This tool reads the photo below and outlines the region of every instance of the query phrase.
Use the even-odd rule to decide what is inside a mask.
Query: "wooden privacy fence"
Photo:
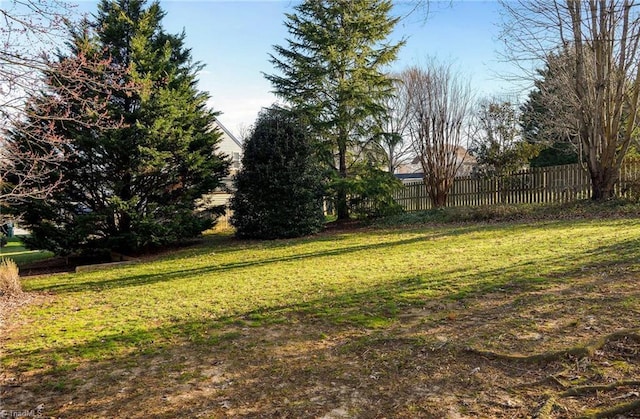
[[[478,206],[500,204],[535,203],[553,203],[566,202],[591,197],[591,188],[590,175],[578,164],[568,165],[529,169],[518,171],[502,177],[487,177],[469,176],[456,178],[447,199],[447,206]],[[420,181],[407,184],[395,194],[394,199],[407,211],[418,211],[433,208],[424,183]],[[621,170],[620,180],[615,188],[619,196],[627,196],[640,193],[640,160],[633,159],[625,162]]]

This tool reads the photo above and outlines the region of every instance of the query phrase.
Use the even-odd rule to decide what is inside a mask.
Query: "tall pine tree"
[[[276,46],[271,61],[279,73],[265,76],[273,85],[275,94],[286,101],[291,107],[308,118],[319,144],[319,151],[332,173],[338,219],[349,218],[348,196],[350,191],[349,170],[352,164],[357,163],[365,144],[375,137],[375,125],[371,122],[386,112],[384,100],[394,93],[392,83],[383,70],[394,60],[402,43],[391,44],[387,40],[398,20],[390,17],[392,5],[390,0],[305,0],[295,8],[295,13],[288,14],[286,24],[290,36],[287,46]]]
[[[59,254],[88,252],[100,249],[127,252],[173,243],[196,236],[211,226],[215,219],[214,214],[195,213],[195,200],[218,186],[228,167],[227,159],[215,151],[221,135],[212,127],[216,114],[207,108],[208,95],[196,89],[196,73],[202,66],[192,61],[190,50],[184,47],[185,34],[175,35],[167,34],[160,25],[165,14],[156,1],[147,6],[145,0],[102,0],[92,25],[93,30],[71,31],[70,55],[59,54],[61,62],[88,50],[110,57],[111,65],[128,69],[124,75],[117,73],[122,89],[113,89],[109,94],[112,118],[123,122],[120,128],[108,130],[91,129],[73,122],[58,121],[55,126],[60,136],[70,138],[64,152],[71,157],[58,168],[63,183],[47,201],[27,201],[15,208],[23,217],[32,234],[28,245],[51,250]],[[26,141],[24,130],[17,130],[10,140],[16,142]],[[66,88],[62,81],[48,86],[49,91]],[[25,123],[38,125],[37,119]]]

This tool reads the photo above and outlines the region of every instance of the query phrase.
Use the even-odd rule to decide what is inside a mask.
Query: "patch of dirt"
[[[24,307],[41,304],[53,298],[49,295],[24,292],[10,296],[0,296],[0,359],[5,355],[4,350],[6,343],[12,339],[13,332],[21,326],[16,320],[16,314]],[[8,404],[3,399],[5,393],[9,390],[16,388],[18,390],[15,394],[17,399],[21,401],[27,399],[21,395],[17,386],[16,376],[6,368],[0,367],[0,417],[5,417],[3,412],[7,409]],[[33,409],[35,413],[31,416],[36,416],[36,409],[38,406],[34,405]],[[20,410],[32,410],[30,408]]]
[[[539,288],[515,284],[490,294],[470,296],[463,300],[431,299],[402,308],[390,328],[370,329],[334,322],[309,309],[289,312],[287,321],[254,326],[241,317],[223,327],[216,320],[196,319],[207,339],[168,337],[164,340],[139,343],[128,355],[92,362],[81,362],[71,368],[13,368],[0,375],[2,403],[15,409],[31,409],[43,403],[45,415],[69,418],[101,417],[154,418],[196,417],[439,418],[564,418],[587,417],[640,418],[640,322],[638,277],[636,273],[597,271]]]
[[[0,295],[0,332],[5,332],[0,334],[0,340],[2,336],[6,336],[5,330],[7,318],[20,307],[28,305],[32,303],[34,299],[34,295],[27,293],[20,293],[20,294],[8,296]]]

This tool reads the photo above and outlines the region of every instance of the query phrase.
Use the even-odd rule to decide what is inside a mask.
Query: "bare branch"
[[[130,92],[134,87],[124,81],[125,69],[118,66],[102,51],[87,49],[64,55],[63,41],[70,38],[70,24],[73,8],[68,2],[55,0],[13,0],[0,4],[0,84],[0,205],[7,205],[20,200],[48,197],[64,180],[57,173],[58,165],[70,157],[71,149],[67,146],[69,139],[59,137],[55,125],[73,122],[84,129],[108,129],[120,127],[123,121],[111,119],[109,108],[113,92]],[[85,21],[78,25],[87,43],[91,43],[91,33]],[[20,145],[11,139],[15,136],[21,136],[28,146]]]
[[[568,119],[567,129],[578,140],[584,161],[590,173],[593,187],[593,200],[612,198],[622,162],[626,154],[637,126],[637,116],[640,94],[640,4],[632,0],[599,0],[531,1],[502,1],[507,17],[502,37],[512,60],[522,65],[533,62],[538,68],[544,63],[555,65],[552,69],[563,94],[558,98],[569,105],[564,107],[573,113]],[[557,60],[558,55],[568,57],[566,61]]]
[[[406,85],[402,79],[402,75],[393,75],[394,94],[386,99],[384,103],[387,112],[383,120],[380,124],[380,137],[378,143],[386,156],[387,170],[391,173],[395,173],[398,168],[402,165],[410,162],[415,156],[409,134],[409,128],[411,121],[411,108],[409,100],[410,95]]]
[[[457,172],[463,162],[466,151],[462,146],[465,139],[465,130],[469,115],[472,96],[470,85],[453,72],[450,65],[442,65],[432,62],[424,69],[414,67],[404,71],[402,77],[408,91],[411,113],[410,134],[413,146],[423,168],[425,185],[435,207],[446,206],[446,199]]]

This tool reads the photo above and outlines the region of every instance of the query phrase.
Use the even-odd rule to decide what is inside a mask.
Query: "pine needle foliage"
[[[366,155],[364,151],[372,145],[377,134],[375,121],[387,113],[384,103],[393,93],[393,83],[387,74],[388,66],[394,61],[403,42],[391,43],[388,39],[398,19],[391,17],[392,4],[390,0],[307,0],[295,7],[295,12],[287,15],[286,25],[289,35],[286,46],[275,46],[271,61],[278,73],[265,76],[273,85],[275,94],[308,119],[317,144],[317,151],[327,168],[332,172],[334,198],[338,219],[348,219],[350,210],[348,203],[350,169],[361,162]]]
[[[145,0],[102,0],[93,21],[87,21],[83,28],[70,30],[69,52],[59,53],[60,63],[80,54],[100,54],[109,57],[113,66],[127,69],[120,79],[121,90],[115,88],[108,92],[111,118],[122,123],[117,128],[104,130],[88,128],[72,121],[59,121],[53,127],[61,137],[66,138],[60,153],[70,157],[58,167],[50,182],[62,180],[59,187],[47,200],[27,200],[14,208],[23,215],[25,225],[33,234],[24,242],[32,248],[47,249],[61,255],[113,251],[128,253],[179,242],[196,236],[213,225],[217,212],[195,212],[195,200],[218,187],[228,168],[228,159],[216,151],[220,138],[219,132],[213,128],[216,114],[207,107],[208,94],[197,91],[197,73],[203,66],[192,60],[190,50],[185,47],[185,33],[175,35],[166,33],[161,24],[165,14],[157,1],[147,5]],[[65,88],[64,79],[48,86],[49,94]],[[22,129],[10,141],[27,141]],[[26,123],[36,125],[40,120],[33,118]],[[41,112],[34,97],[34,112]],[[103,77],[115,77],[106,69]]]

